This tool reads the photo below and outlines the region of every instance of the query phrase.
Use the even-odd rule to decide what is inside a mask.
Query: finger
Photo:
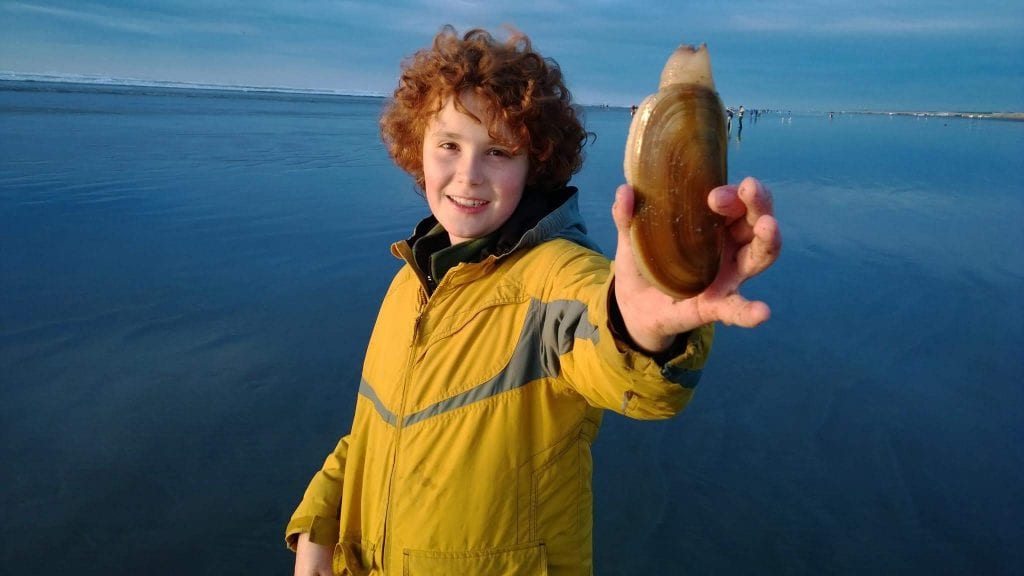
[[[628,184],[623,184],[618,187],[615,194],[615,199],[612,208],[612,215],[618,232],[621,237],[624,233],[628,237],[632,221],[634,204],[634,194],[632,189]]]
[[[727,325],[734,325],[747,328],[753,328],[768,320],[772,312],[766,303],[759,301],[750,301],[737,294],[733,294],[720,303],[715,314],[720,322]]]
[[[753,235],[752,227],[747,221],[745,217],[748,213],[748,207],[739,194],[739,186],[727,185],[713,189],[708,198],[709,207],[715,212],[725,217],[725,222],[729,236],[738,245],[749,243]]]
[[[759,218],[764,215],[773,215],[773,200],[770,193],[756,178],[751,177],[747,177],[739,184],[737,193],[740,199],[746,207],[746,221],[750,226],[754,226]]]
[[[738,190],[736,186],[725,185],[717,187],[710,192],[708,196],[708,205],[711,210],[725,217],[729,221],[742,217],[746,212],[746,207],[740,199],[738,194]]]
[[[618,233],[615,260],[615,268],[618,281],[634,281],[641,274],[636,266],[630,230],[632,223],[634,203],[635,198],[632,188],[627,185],[622,185],[618,187],[612,209],[612,214]]]
[[[749,243],[741,248],[737,254],[737,271],[744,280],[756,275],[768,268],[777,259],[781,249],[782,241],[777,222],[774,217],[766,215],[759,218],[753,229],[753,237]]]

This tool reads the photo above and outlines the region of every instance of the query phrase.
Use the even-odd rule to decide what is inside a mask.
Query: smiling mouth
[[[476,208],[481,207],[489,203],[488,201],[454,196],[448,195],[447,198],[458,206],[466,208]]]

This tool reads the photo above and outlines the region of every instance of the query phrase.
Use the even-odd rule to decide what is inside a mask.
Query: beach
[[[428,213],[410,178],[392,165],[379,141],[376,120],[384,100],[370,96],[176,87],[95,85],[0,81],[0,449],[3,508],[0,566],[33,566],[36,573],[287,573],[294,558],[284,547],[283,530],[309,479],[350,426],[363,353],[380,300],[399,264],[388,249]],[[744,289],[772,305],[772,320],[755,331],[721,326],[694,401],[678,419],[640,423],[609,413],[594,446],[595,561],[597,575],[772,573],[888,574],[927,573],[1018,574],[1024,571],[1024,303],[1023,123],[955,116],[936,121],[905,114],[768,113],[729,134],[730,181],[754,174],[772,189],[785,243],[779,263]],[[616,246],[610,211],[630,118],[627,108],[587,107],[584,121],[593,134],[583,171],[574,178],[591,235],[609,256]]]

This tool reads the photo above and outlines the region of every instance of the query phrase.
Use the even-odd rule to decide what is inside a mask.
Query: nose
[[[461,181],[470,185],[477,185],[481,183],[483,179],[483,164],[482,159],[475,154],[466,153],[461,156],[458,166],[458,176]]]

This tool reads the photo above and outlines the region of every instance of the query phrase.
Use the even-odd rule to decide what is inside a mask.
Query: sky
[[[0,1],[0,72],[62,75],[389,94],[396,84],[402,59],[427,46],[443,24],[453,24],[460,32],[480,26],[502,36],[504,25],[511,24],[528,35],[539,52],[559,63],[577,103],[629,106],[654,91],[665,58],[681,43],[709,45],[717,87],[726,105],[789,110],[1024,111],[1024,0],[860,0],[856,2],[813,0],[654,1],[634,0],[553,0],[542,2],[439,0],[364,1],[356,0],[118,0]]]

